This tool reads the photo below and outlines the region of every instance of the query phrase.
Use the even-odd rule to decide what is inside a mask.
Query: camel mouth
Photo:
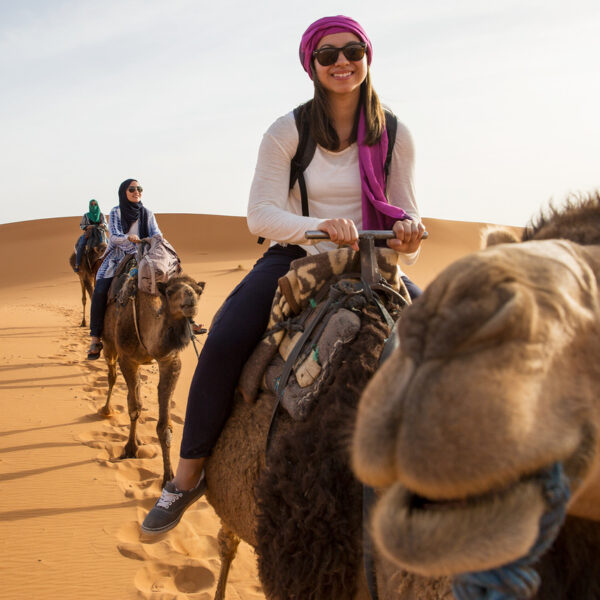
[[[485,570],[509,563],[527,554],[537,539],[539,520],[546,508],[539,473],[534,473],[502,488],[463,498],[431,499],[412,492],[398,483],[384,491],[375,508],[371,522],[373,534],[378,546],[388,558],[406,570],[427,576],[453,575],[464,572]]]
[[[508,564],[528,554],[538,538],[540,519],[548,509],[544,484],[550,466],[542,467],[502,485],[462,497],[431,498],[396,482],[382,492],[373,512],[371,524],[376,544],[388,558],[405,569],[426,576],[454,575],[474,571],[482,571]],[[596,432],[589,424],[581,428],[579,443],[573,452],[561,460],[573,498],[588,476],[595,460],[597,440]]]
[[[195,304],[191,304],[189,305],[182,305],[181,307],[181,311],[183,315],[187,318],[192,318],[196,315],[197,309],[197,305]]]

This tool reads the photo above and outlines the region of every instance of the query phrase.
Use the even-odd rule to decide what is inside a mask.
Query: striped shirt
[[[109,217],[109,242],[106,250],[103,256],[103,261],[97,273],[96,279],[108,278],[114,276],[117,266],[126,255],[135,254],[138,246],[127,239],[127,235],[138,234],[139,228],[139,219],[132,224],[127,232],[123,231],[119,206],[115,206],[111,211]],[[163,237],[152,211],[146,209],[148,216],[148,237],[152,237],[156,235]]]

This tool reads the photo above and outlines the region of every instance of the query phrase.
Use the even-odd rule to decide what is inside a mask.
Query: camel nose
[[[418,365],[427,360],[443,358],[510,339],[527,338],[537,321],[536,316],[537,312],[531,289],[500,264],[490,268],[490,262],[486,256],[478,256],[456,264],[430,285],[421,298],[406,311],[400,327],[400,336],[404,350]]]

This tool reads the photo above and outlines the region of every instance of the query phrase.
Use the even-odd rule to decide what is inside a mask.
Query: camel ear
[[[166,292],[167,284],[164,282],[157,282],[156,285],[158,292],[164,295],[166,294]]]
[[[482,232],[482,248],[484,248],[499,244],[508,243],[515,243],[519,242],[519,239],[515,232],[507,228],[502,228],[490,227]]]
[[[200,293],[202,293],[205,287],[206,283],[202,281],[198,281],[200,282],[197,282],[197,286],[199,287],[200,291]]]

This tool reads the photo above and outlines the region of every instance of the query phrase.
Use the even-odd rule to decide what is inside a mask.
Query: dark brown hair
[[[327,93],[319,81],[313,64],[311,64],[314,86],[314,96],[310,104],[310,129],[313,139],[324,148],[334,151],[338,149],[340,145],[339,138],[331,120],[329,102]],[[385,128],[385,115],[378,97],[371,83],[370,72],[367,67],[367,75],[360,88],[360,97],[354,124],[350,139],[350,144],[357,140],[359,111],[364,106],[366,130],[366,145],[371,146],[378,142]]]

